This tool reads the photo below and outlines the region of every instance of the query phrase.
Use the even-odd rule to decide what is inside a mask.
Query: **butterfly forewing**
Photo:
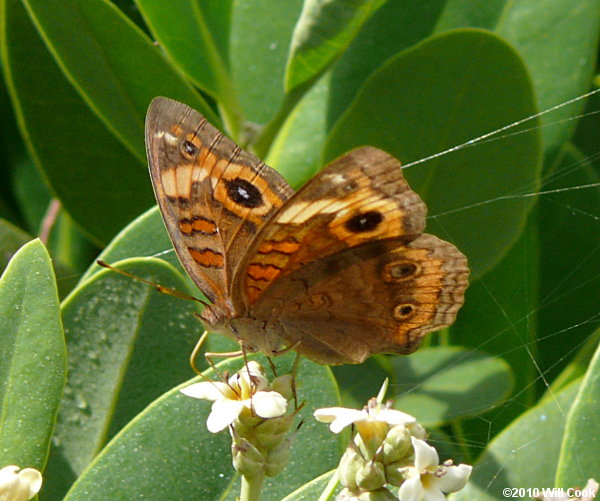
[[[426,208],[417,194],[411,190],[403,177],[400,164],[396,159],[383,151],[372,147],[362,147],[351,151],[331,163],[285,203],[260,234],[239,272],[245,272],[246,297],[249,304],[254,304],[265,290],[275,281],[309,263],[352,247],[377,240],[401,237],[407,242],[417,237],[424,229]]]
[[[167,229],[181,262],[199,288],[212,302],[231,297],[234,303],[239,294],[233,283],[234,272],[247,250],[248,243],[272,215],[293,192],[283,178],[253,155],[243,150],[214,127],[200,114],[183,104],[166,98],[156,98],[150,106],[146,121],[146,145],[153,185]]]

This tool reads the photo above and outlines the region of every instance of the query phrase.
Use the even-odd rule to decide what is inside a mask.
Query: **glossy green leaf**
[[[535,208],[530,213],[525,230],[503,259],[488,273],[470,285],[465,294],[465,302],[450,330],[452,343],[467,347],[500,357],[508,363],[515,378],[515,392],[510,399],[502,402],[500,408],[492,417],[494,434],[508,424],[527,408],[535,404],[539,396],[540,387],[530,383],[540,377],[540,370],[537,364],[539,353],[536,341],[538,334],[535,311],[538,305],[539,276],[538,259],[539,248],[537,228],[537,212]],[[477,417],[468,421],[463,425],[469,430],[475,454],[479,453],[479,443],[490,439],[490,423]]]
[[[5,268],[9,261],[18,249],[33,238],[16,226],[5,220],[0,219],[0,274]]]
[[[281,500],[284,501],[302,501],[315,499],[320,499],[319,497],[331,480],[334,472],[327,472],[304,485]]]
[[[14,464],[23,468],[32,466],[41,471],[45,464],[66,374],[66,353],[55,280],[49,255],[39,240],[34,240],[21,248],[12,259],[0,280],[0,379],[0,465]]]
[[[142,257],[157,257],[177,267],[179,263],[167,233],[158,207],[154,206],[134,220],[120,232],[102,252],[98,257],[109,264],[113,264],[118,261],[129,258]],[[83,276],[82,281],[88,278],[94,273],[105,269],[94,263]]]
[[[219,121],[206,103],[168,62],[157,47],[127,18],[111,3],[105,0],[62,0],[60,4],[60,15],[57,15],[57,5],[42,0],[23,0],[44,40],[64,73],[89,106],[115,136],[141,161],[145,161],[144,134],[144,117],[149,103],[154,97],[162,95],[183,101],[201,112],[213,123],[218,125]]]
[[[509,426],[490,443],[486,450],[474,465],[474,469],[466,488],[452,496],[453,501],[500,501],[508,499],[502,489],[511,488],[553,488],[555,473],[560,452],[567,412],[575,398],[579,385],[574,384],[544,403],[526,412]]]
[[[357,95],[361,87],[370,76],[389,59],[406,49],[424,40],[432,34],[439,17],[450,0],[430,0],[426,2],[419,0],[387,1],[367,22],[340,59],[332,68],[331,89],[327,105],[322,109],[330,128],[350,105]],[[473,2],[462,2],[464,7]],[[481,5],[479,11],[485,8]],[[491,4],[491,0],[484,0]]]
[[[4,0],[2,4],[3,38],[2,50],[5,73],[22,133],[37,164],[63,206],[84,230],[98,242],[105,243],[129,220],[151,204],[153,199],[146,168],[121,145],[87,107],[65,78],[44,46],[19,0]],[[31,176],[28,168],[19,172],[19,184]],[[24,195],[32,195],[32,190],[20,190]]]
[[[230,51],[230,62],[232,74],[238,92],[242,112],[246,119],[254,123],[263,124],[269,121],[278,110],[284,98],[284,72],[293,30],[302,9],[303,0],[245,0],[235,2],[232,14]]]
[[[553,398],[553,396],[575,380],[584,376],[600,342],[600,330],[596,330],[577,351],[576,355],[571,361],[554,380],[545,393],[543,398]]]
[[[327,136],[327,125],[324,112],[329,92],[329,74],[325,74],[300,101],[290,114],[280,129],[271,146],[265,162],[279,171],[293,187],[298,188],[310,179],[321,167],[321,152]]]
[[[81,284],[63,303],[63,316],[69,354],[69,377],[57,425],[56,443],[51,456],[51,471],[47,483],[54,492],[65,492],[76,476],[80,474],[108,440],[154,399],[192,374],[187,360],[202,330],[202,326],[193,315],[194,305],[157,292],[147,285],[130,279],[109,270],[103,270]],[[135,260],[120,261],[119,266],[148,280],[185,291],[186,286],[174,268],[161,260],[153,259]]]
[[[286,72],[285,83],[286,90],[289,91],[322,73],[346,48],[372,14],[384,4],[387,0],[306,0],[300,17],[294,30]]]
[[[26,224],[23,228],[33,234],[39,234],[45,217],[52,199],[52,194],[40,170],[34,164],[30,156],[25,151],[22,156],[14,162],[11,169],[6,178],[11,179],[15,197]],[[16,133],[20,132],[19,127],[15,126]]]
[[[178,390],[190,383],[185,383],[160,397],[147,408],[108,445],[70,491],[67,500],[124,499],[139,497],[150,500],[179,499],[234,499],[239,494],[238,479],[231,466],[229,433],[210,434],[204,425],[212,404],[184,396]],[[290,462],[280,476],[267,479],[262,500],[279,500],[311,479],[335,467],[340,451],[339,437],[330,433],[327,426],[314,420],[312,413],[316,407],[337,405],[337,396],[331,375],[325,367],[303,360],[300,364],[297,380],[299,397],[305,404],[298,419],[305,422],[295,435]],[[230,373],[240,367],[240,360],[229,360],[219,365],[220,370],[230,367]],[[284,363],[289,369],[293,356],[282,361],[280,356],[275,360],[278,365]],[[320,445],[315,455],[315,444]]]
[[[600,176],[586,161],[583,154],[569,145],[556,169],[547,177],[540,194],[538,226],[540,235],[540,267],[539,308],[538,312],[540,365],[550,379],[562,368],[569,359],[566,355],[573,353],[597,327],[590,320],[598,315],[600,299]]]
[[[596,50],[600,5],[594,0],[542,0],[475,0],[466,2],[462,0],[436,0],[425,2],[418,0],[408,0],[401,2],[387,2],[366,24],[334,69],[332,79],[332,92],[327,110],[330,123],[336,120],[351,103],[360,87],[381,64],[398,52],[434,34],[439,34],[456,28],[471,27],[482,28],[494,31],[511,43],[523,58],[531,76],[540,110],[545,110],[582,94],[588,89]],[[568,138],[574,124],[573,120],[562,120],[573,116],[582,108],[580,103],[541,117],[543,125],[554,124],[542,130],[545,152],[556,152]]]
[[[585,485],[589,478],[596,478],[600,461],[600,417],[598,410],[600,403],[600,348],[598,348],[591,362],[574,401],[567,416],[563,441],[556,476],[556,486],[566,488]]]
[[[232,0],[193,0],[174,0],[167,3],[160,0],[136,0],[143,17],[161,46],[191,81],[222,103],[230,103],[236,98],[228,68],[228,54]]]
[[[423,163],[422,159],[463,143],[534,112],[534,98],[527,72],[517,54],[499,38],[487,32],[475,30],[458,30],[431,39],[391,59],[368,80],[352,105],[332,130],[325,149],[325,158],[330,160],[352,148],[367,144],[384,149],[405,163],[404,172],[412,187],[425,201],[429,207],[428,231],[454,243],[467,255],[473,275],[478,277],[499,261],[520,234],[532,201],[530,197],[513,197],[527,187],[535,191],[540,171],[540,145],[536,134],[517,135],[461,149]],[[433,67],[437,78],[430,78]]]
[[[506,3],[496,31],[514,45],[525,61],[529,70],[536,93],[540,110],[545,110],[582,94],[588,90],[593,73],[600,22],[600,2],[593,0],[569,0],[565,1],[543,0],[520,0]],[[584,107],[581,101],[572,106],[565,107],[542,118],[542,125],[559,122],[556,124],[542,129],[545,153],[552,158],[571,135],[576,123],[568,119],[576,114]]]
[[[437,347],[435,348],[423,348],[408,357],[390,357],[390,384],[389,397],[394,400],[394,408],[415,416],[425,426],[434,426],[460,417],[477,415],[493,407],[509,395],[513,382],[512,370],[502,359],[485,355],[479,352],[456,347]]]
[[[366,405],[369,399],[377,396],[386,378],[389,378],[389,363],[388,358],[381,356],[368,358],[363,364],[347,364],[331,367],[340,388],[341,400],[344,407],[361,409]]]

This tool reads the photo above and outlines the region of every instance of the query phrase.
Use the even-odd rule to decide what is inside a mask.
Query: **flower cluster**
[[[208,430],[215,433],[229,427],[232,438],[232,447],[233,463],[235,469],[245,477],[260,475],[274,476],[286,466],[289,454],[290,440],[286,435],[292,424],[295,414],[286,414],[288,401],[292,396],[292,375],[286,375],[276,378],[269,384],[262,367],[256,361],[250,361],[237,373],[224,382],[205,381],[191,385],[181,390],[186,396],[213,401],[211,412],[207,421]]]
[[[40,490],[42,483],[42,475],[38,470],[31,468],[20,469],[18,466],[10,465],[0,469],[0,500],[5,501],[26,501],[32,499]]]
[[[445,499],[445,493],[458,491],[464,487],[473,468],[469,465],[462,464],[455,466],[450,460],[440,464],[436,450],[425,442],[426,432],[414,417],[381,404],[377,399],[371,399],[363,410],[348,409],[340,407],[320,409],[315,412],[316,419],[330,424],[331,431],[338,433],[347,426],[353,424],[357,432],[343,456],[338,467],[338,476],[344,489],[337,499],[348,501],[361,500],[440,501]],[[397,499],[386,486],[395,486],[399,488]]]

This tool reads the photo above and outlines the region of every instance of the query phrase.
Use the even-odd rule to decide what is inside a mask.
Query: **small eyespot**
[[[394,307],[393,314],[394,317],[399,320],[405,320],[414,314],[416,310],[415,306],[411,304],[399,304]]]
[[[181,149],[183,154],[188,157],[192,157],[197,154],[198,150],[197,146],[191,142],[187,140],[184,140],[182,144]]]
[[[354,233],[371,232],[383,221],[383,215],[377,211],[368,211],[370,212],[360,213],[347,220],[344,225],[347,230]]]
[[[254,185],[242,178],[235,178],[231,180],[226,180],[228,197],[237,204],[249,208],[256,208],[263,205],[263,199],[261,193]]]
[[[421,269],[419,265],[410,261],[394,261],[386,264],[383,270],[383,280],[389,282],[399,282],[410,279],[419,273]]]

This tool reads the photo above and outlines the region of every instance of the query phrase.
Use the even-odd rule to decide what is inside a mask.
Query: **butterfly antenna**
[[[203,300],[191,295],[178,290],[163,286],[157,283],[148,280],[119,268],[113,266],[102,260],[97,260],[96,263],[100,266],[111,270],[129,278],[138,281],[145,283],[151,286],[157,291],[177,298],[199,302],[206,307],[210,304]]]

